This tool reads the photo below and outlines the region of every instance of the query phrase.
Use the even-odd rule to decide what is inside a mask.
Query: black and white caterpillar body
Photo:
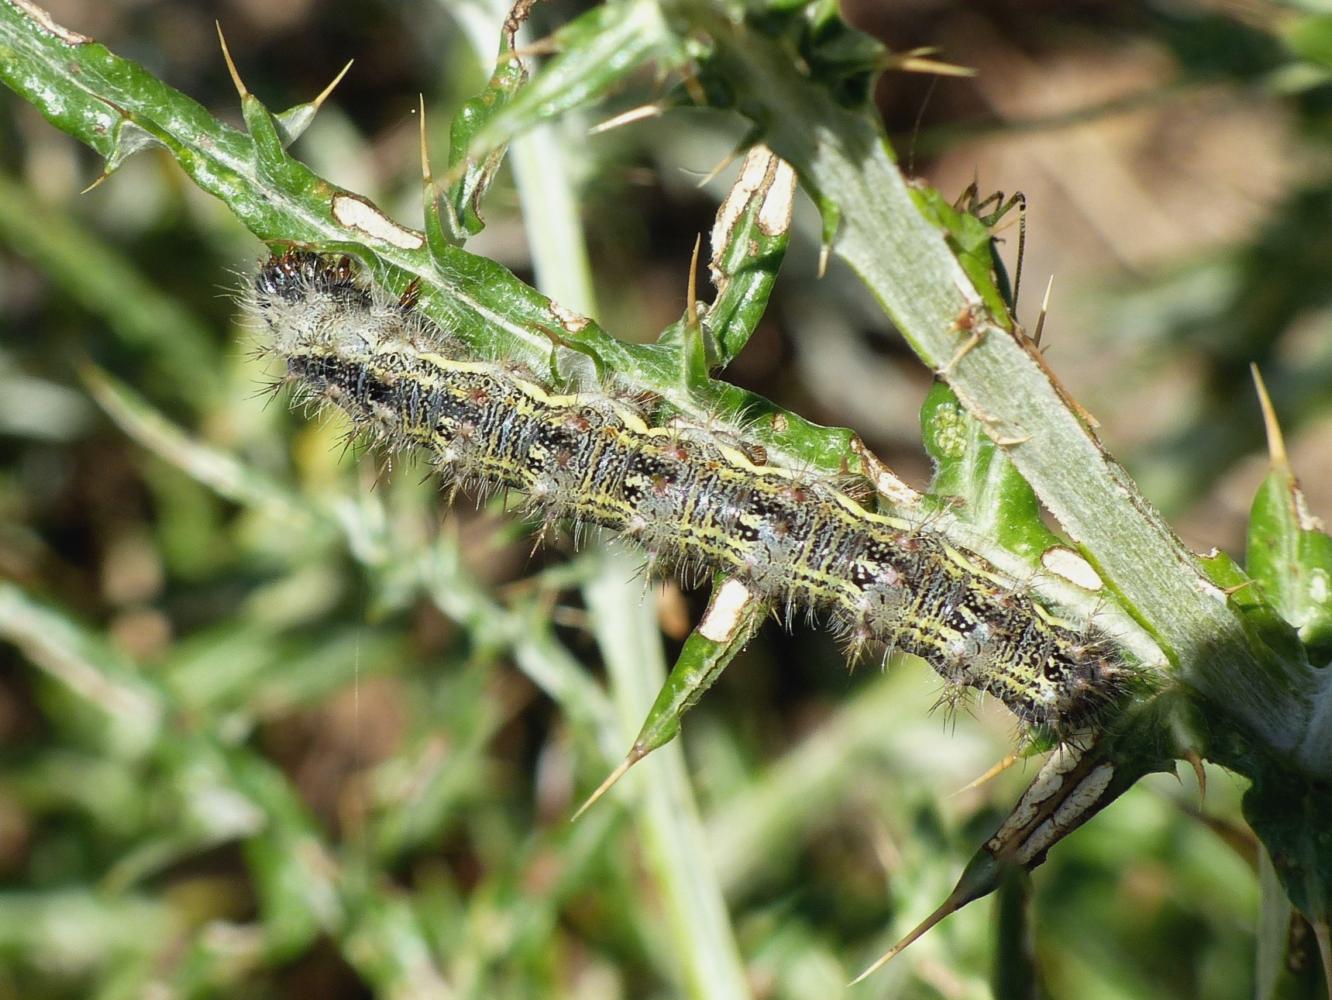
[[[524,367],[481,359],[405,303],[373,286],[347,259],[296,251],[273,257],[254,279],[249,304],[270,352],[284,361],[286,377],[307,397],[342,408],[356,426],[393,448],[424,452],[445,483],[483,492],[501,489],[521,492],[530,510],[546,518],[612,528],[649,553],[690,569],[725,572],[772,606],[805,611],[828,620],[854,652],[873,644],[919,655],[949,682],[994,695],[1025,723],[1061,737],[1098,724],[1124,691],[1127,669],[1106,633],[1065,621],[982,557],[952,544],[930,528],[869,510],[833,483],[755,459],[733,436],[698,427],[654,426],[639,406],[600,391],[559,392]]]

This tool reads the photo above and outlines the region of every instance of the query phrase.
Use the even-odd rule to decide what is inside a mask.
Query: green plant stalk
[[[21,588],[7,581],[0,581],[0,634],[18,647],[32,663],[88,704],[95,707],[105,727],[101,735],[102,750],[120,758],[132,760],[148,755],[165,725],[166,708],[161,693],[139,675],[139,670],[114,648],[78,626],[57,611],[33,601]]]
[[[836,709],[835,713],[741,791],[716,802],[706,821],[712,859],[728,895],[737,898],[749,891],[767,868],[806,841],[809,831],[825,821],[827,814],[848,798],[863,781],[866,770],[886,763],[910,773],[915,779],[944,788],[958,788],[968,780],[968,765],[974,770],[984,766],[985,750],[978,739],[957,731],[943,753],[936,742],[922,737],[931,725],[885,727],[884,718],[903,718],[903,703],[919,700],[922,714],[930,707],[902,670],[890,669]]]
[[[636,788],[643,805],[634,815],[655,882],[673,918],[667,922],[673,942],[672,959],[680,965],[691,996],[726,1000],[747,995],[744,967],[706,844],[680,743],[664,749],[651,777]],[[556,122],[534,129],[509,144],[538,284],[542,291],[584,313],[596,315],[593,280],[558,129],[566,123]],[[606,552],[596,577],[584,587],[625,743],[630,742],[666,676],[654,601],[647,599],[636,581],[639,567],[622,553]]]
[[[637,791],[642,800],[639,826],[650,865],[662,891],[670,933],[682,946],[676,952],[685,962],[681,974],[690,996],[720,1000],[747,997],[750,993],[687,774],[679,742],[663,748],[639,766]],[[643,595],[637,560],[614,547],[605,551],[605,569],[584,589],[595,630],[606,664],[626,744],[632,739],[666,675],[654,602]]]
[[[924,361],[947,380],[961,402],[1013,462],[1097,568],[1128,614],[1152,635],[1173,665],[1166,672],[1184,682],[1311,775],[1332,773],[1327,725],[1331,695],[1302,662],[1258,654],[1244,642],[1244,628],[1222,592],[1118,465],[1100,447],[1029,343],[1009,335],[934,223],[927,220],[898,172],[870,107],[853,111],[836,102],[813,73],[793,71],[795,53],[742,18],[739,8],[714,0],[663,0],[661,8],[674,35],[693,39],[703,79],[755,124],[755,133],[795,166],[821,208],[833,247],[859,273]],[[498,147],[543,117],[545,107],[571,105],[554,97],[564,80],[584,98],[611,86],[612,80],[573,45],[476,135],[476,156]],[[602,7],[561,32],[573,38],[589,28],[623,28],[642,4],[621,4]],[[678,66],[680,49],[661,37],[642,48],[666,67]],[[983,538],[973,547],[991,557]]]

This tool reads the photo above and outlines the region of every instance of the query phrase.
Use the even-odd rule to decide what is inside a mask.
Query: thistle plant
[[[74,612],[16,580],[0,588],[0,631],[50,686],[54,714],[118,783],[150,775],[164,788],[156,822],[141,821],[92,894],[16,894],[6,903],[10,925],[58,917],[105,944],[87,963],[116,966],[104,995],[133,995],[158,982],[183,995],[233,989],[329,940],[361,979],[390,996],[554,992],[540,948],[578,893],[625,859],[600,857],[625,820],[616,797],[634,802],[633,832],[668,928],[662,945],[641,913],[620,928],[655,976],[694,996],[761,994],[765,975],[787,996],[844,983],[973,901],[997,893],[999,928],[990,979],[998,996],[1036,996],[1041,978],[1027,947],[1026,874],[1146,776],[1212,761],[1247,782],[1243,814],[1261,844],[1262,921],[1255,977],[1260,997],[1293,996],[1331,978],[1332,677],[1332,543],[1304,502],[1260,378],[1271,469],[1253,502],[1245,560],[1192,553],[1101,443],[1094,418],[1069,395],[1036,341],[1015,321],[991,222],[903,174],[869,97],[885,69],[948,67],[892,52],[846,25],[830,3],[621,0],[586,11],[537,44],[514,47],[527,6],[489,23],[495,59],[487,87],[451,118],[447,158],[429,155],[441,125],[422,102],[419,125],[424,224],[419,231],[317,174],[289,151],[333,92],[275,114],[245,82],[245,53],[221,46],[245,128],[230,127],[143,68],[55,21],[29,0],[0,0],[0,76],[16,94],[103,158],[106,185],[131,155],[161,149],[275,253],[292,248],[354,259],[372,281],[482,358],[518,363],[556,387],[602,384],[652,402],[658,418],[734,432],[756,462],[862,485],[867,510],[927,528],[1065,614],[1094,621],[1114,642],[1129,674],[1110,711],[1074,734],[1044,725],[1024,734],[1014,755],[1033,759],[1028,787],[977,836],[953,890],[905,908],[898,933],[859,941],[812,969],[757,953],[728,917],[726,893],[758,876],[745,856],[813,817],[790,817],[826,749],[814,740],[741,799],[746,808],[703,824],[677,739],[687,716],[751,641],[772,608],[725,573],[712,580],[711,600],[667,667],[653,604],[623,551],[593,548],[499,595],[474,576],[459,532],[422,527],[439,512],[430,487],[404,476],[322,492],[270,472],[261,461],[181,428],[147,392],[89,361],[79,367],[87,395],[144,450],[252,519],[263,576],[228,622],[148,670]],[[681,316],[644,345],[601,329],[557,130],[570,114],[597,107],[649,70],[657,81],[654,101],[606,124],[706,111],[742,122],[740,176],[719,208],[708,251],[681,267]],[[817,206],[824,255],[850,267],[937,382],[921,414],[934,477],[923,494],[906,485],[850,429],[825,427],[724,381],[760,325],[788,250],[797,185]],[[598,773],[576,824],[502,846],[523,860],[465,906],[453,876],[408,892],[387,883],[394,865],[439,842],[485,783],[487,748],[513,711],[514,692],[493,690],[497,660],[508,660],[564,717],[581,773]],[[421,605],[468,637],[442,670],[411,681],[440,717],[364,779],[335,844],[252,734],[265,722],[359,678],[363,664],[413,658],[404,618]],[[257,897],[251,918],[212,917],[198,933],[180,933],[178,913],[140,888],[187,858],[239,844]],[[522,189],[538,288],[467,245],[485,231],[486,199],[507,157]],[[168,334],[198,322],[159,304],[149,317],[118,313],[125,330],[143,329],[164,370],[210,394],[225,392],[190,346],[208,338]],[[841,746],[872,742],[891,678],[861,692],[827,729]],[[557,626],[558,594],[577,589],[607,677],[598,683]],[[107,300],[156,303],[70,239],[64,266],[85,266]],[[147,941],[118,940],[116,925],[132,923],[146,937],[177,934],[186,945],[166,963]],[[364,625],[338,620],[347,594],[318,594],[325,571],[361,596]],[[50,263],[62,259],[59,229],[8,237]],[[537,901],[523,885],[547,854],[559,856],[559,874]],[[854,988],[911,994],[899,972]],[[948,737],[937,733],[913,752],[928,759]],[[1308,927],[1317,947],[1304,949],[1290,932]],[[97,788],[76,792],[95,815]],[[978,976],[955,995],[984,991]]]

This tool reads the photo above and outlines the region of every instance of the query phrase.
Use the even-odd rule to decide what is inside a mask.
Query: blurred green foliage
[[[668,787],[668,759],[652,757],[576,825],[566,818],[626,747],[615,707],[598,676],[601,655],[580,585],[627,576],[624,566],[557,546],[529,559],[529,538],[496,510],[449,509],[417,472],[343,458],[339,427],[265,404],[230,295],[263,249],[157,151],[134,157],[90,195],[74,197],[102,166],[9,96],[0,103],[0,624],[0,997],[332,996],[619,997],[735,994],[721,973],[709,983],[691,977],[646,828],[643,788]],[[788,638],[768,628],[690,718],[686,748],[702,826],[698,878],[724,894],[749,991],[770,998],[838,996],[848,978],[946,894],[975,845],[992,831],[1029,773],[952,795],[1009,749],[1009,722],[987,708],[948,724],[929,714],[934,682],[919,670],[845,672],[834,644],[806,629]],[[1152,499],[1179,510],[1198,503],[1258,444],[1261,425],[1247,401],[1247,362],[1261,361],[1291,439],[1318,425],[1329,401],[1327,237],[1330,25],[1290,9],[1244,18],[1182,6],[1087,5],[1076,12],[939,5],[961,33],[979,17],[1010,50],[1078,54],[1099,31],[1125,52],[1144,45],[1169,66],[1162,103],[1210,88],[1286,117],[1290,152],[1305,165],[1249,230],[1220,245],[1195,245],[1152,273],[1120,277],[1103,329],[1130,330],[1138,351],[1123,368],[1189,370],[1182,415],[1142,431],[1132,465]],[[1063,845],[1031,882],[1036,963],[1052,996],[1247,997],[1255,992],[1256,844],[1240,819],[1238,783],[1214,771],[1202,810],[1193,785],[1151,778]],[[419,91],[440,123],[483,87],[490,70],[466,32],[493,46],[498,18],[478,5],[413,3],[236,5],[220,13],[250,89],[278,108],[310,99],[351,56],[357,67],[296,146],[301,159],[415,226],[420,211],[413,110]],[[711,191],[671,185],[703,175],[740,136],[681,116],[586,140],[582,117],[563,123],[606,327],[649,335],[679,315],[692,236],[711,225]],[[846,410],[861,368],[917,405],[926,386],[836,271],[819,287],[793,278],[727,376],[812,418],[861,426]],[[235,101],[205,15],[189,4],[93,5],[61,16],[235,121]],[[851,996],[986,996],[995,945],[988,902],[955,916]],[[502,172],[472,249],[531,273],[514,187]],[[1005,125],[941,94],[919,131],[922,152]],[[833,34],[811,39],[810,59],[842,72],[850,99],[869,82],[863,52]],[[902,14],[880,24],[896,51],[950,34]],[[914,78],[883,100],[890,123],[911,131],[924,94]],[[819,223],[805,219],[787,273],[812,275]],[[916,426],[865,429],[884,450],[920,446]],[[670,606],[692,622],[700,602],[669,587],[659,616],[678,640]],[[539,7],[532,38],[569,20],[572,8]],[[657,96],[648,75],[616,107]],[[1312,995],[1308,970],[1281,995]],[[825,357],[839,357],[843,382],[828,382]]]

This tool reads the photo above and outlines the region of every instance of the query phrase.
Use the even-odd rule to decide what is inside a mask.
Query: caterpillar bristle
[[[366,278],[352,260],[292,249],[272,257],[251,282],[247,310],[265,335],[258,353],[281,358],[286,369],[264,391],[294,383],[293,405],[306,411],[337,407],[351,419],[350,439],[381,457],[385,474],[398,454],[425,454],[451,504],[461,492],[481,505],[496,495],[523,494],[520,512],[534,522],[535,547],[555,540],[566,523],[574,546],[607,527],[644,553],[643,578],[649,582],[668,570],[692,586],[720,572],[739,579],[786,626],[822,623],[840,640],[852,665],[876,647],[887,661],[897,649],[923,657],[945,681],[939,704],[953,719],[973,694],[995,696],[1030,730],[1070,735],[1102,725],[1128,690],[1133,676],[1112,636],[1090,625],[1067,622],[1033,594],[1029,582],[1003,573],[983,557],[946,540],[940,530],[946,504],[909,520],[875,512],[861,502],[869,491],[862,477],[777,461],[752,440],[755,428],[781,414],[708,414],[688,419],[667,414],[661,397],[636,390],[614,375],[605,386],[580,378],[559,386],[517,361],[480,357],[422,315],[418,282],[396,297]]]

